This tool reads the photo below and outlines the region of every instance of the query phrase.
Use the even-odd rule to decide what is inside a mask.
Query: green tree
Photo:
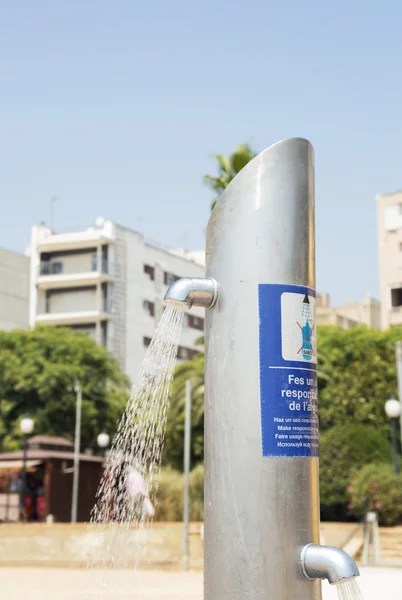
[[[35,433],[58,435],[72,439],[74,434],[76,393],[73,388],[77,380],[82,389],[82,448],[96,449],[96,437],[103,428],[112,434],[116,427],[116,421],[121,415],[128,397],[128,382],[126,376],[122,374],[117,363],[108,355],[107,351],[85,335],[66,329],[43,327],[28,331],[0,331],[0,446],[3,451],[19,448],[21,441],[19,421],[27,413],[35,419]]]
[[[323,357],[327,379],[319,381],[319,414],[321,431],[336,425],[350,422],[374,425],[387,438],[390,434],[389,422],[384,410],[384,404],[391,394],[397,392],[395,360],[395,341],[402,338],[402,328],[394,328],[384,332],[362,327],[346,330],[330,326],[321,326],[318,330],[318,358]]]
[[[191,398],[191,463],[192,467],[203,461],[204,453],[204,352],[200,351],[192,360],[184,362],[176,367],[171,394],[171,406],[168,414],[166,436],[164,452],[164,463],[169,465],[178,470],[183,470],[184,423],[185,417],[185,389],[186,381],[190,380],[192,389]],[[198,345],[203,344],[203,338],[199,338]]]
[[[256,155],[249,145],[245,143],[238,146],[233,153],[228,156],[220,154],[214,154],[218,164],[218,176],[204,175],[204,182],[217,194],[216,198],[212,200],[211,206],[211,210],[213,209],[219,197],[233,179]]]
[[[348,517],[347,504],[348,497],[347,488],[351,481],[354,472],[368,463],[377,463],[391,462],[391,447],[389,442],[374,426],[350,422],[341,425],[337,425],[321,435],[320,444],[320,492],[322,516],[326,519],[331,520],[344,519]]]

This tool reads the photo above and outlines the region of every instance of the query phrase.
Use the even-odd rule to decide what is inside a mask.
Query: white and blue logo
[[[316,358],[315,302],[315,296],[293,292],[283,292],[281,296],[281,330],[282,356],[284,360],[289,361],[303,362],[307,361],[316,364]]]

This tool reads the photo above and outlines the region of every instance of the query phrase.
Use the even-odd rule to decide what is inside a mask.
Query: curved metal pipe
[[[309,580],[322,579],[327,579],[330,584],[337,584],[361,575],[355,562],[344,550],[329,546],[324,546],[313,544],[308,544],[302,550],[300,556],[300,565],[301,571],[304,577]]]
[[[218,292],[217,282],[211,278],[181,278],[172,284],[168,289],[165,295],[164,300],[166,304],[173,306],[182,310],[188,310],[193,306],[208,308],[212,308],[217,300]]]

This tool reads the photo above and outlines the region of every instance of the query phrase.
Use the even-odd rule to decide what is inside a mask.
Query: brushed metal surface
[[[205,560],[204,593],[206,600],[321,600],[321,583],[303,580],[298,564],[300,548],[309,542],[319,544],[318,458],[262,458],[260,409],[258,283],[294,284],[315,288],[314,203],[314,155],[312,145],[306,140],[297,138],[280,142],[265,150],[246,166],[224,192],[212,213],[208,226],[206,252],[207,274],[218,282],[219,291],[217,303],[206,315],[205,444]]]

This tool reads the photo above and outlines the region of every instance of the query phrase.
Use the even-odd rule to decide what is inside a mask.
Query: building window
[[[151,343],[152,339],[148,337],[144,337],[143,340],[143,344],[145,347],[149,347]]]
[[[91,267],[93,272],[100,272],[108,274],[107,273],[109,272],[109,268],[107,254],[107,246],[103,246],[102,249],[102,255],[100,261],[100,265],[98,259],[98,255],[97,253],[92,255],[91,258]],[[103,251],[106,249],[106,252]]]
[[[144,265],[143,270],[145,274],[147,274],[152,281],[155,279],[155,268],[149,265]]]
[[[188,348],[180,346],[178,347],[178,351],[177,358],[180,360],[190,360],[199,353],[198,351]]]
[[[146,312],[152,317],[156,316],[155,315],[155,304],[152,302],[145,300],[143,302],[143,307]]]
[[[107,346],[107,322],[105,321],[104,320],[101,324],[102,343],[102,346],[106,348]]]
[[[164,275],[164,283],[169,286],[171,285],[181,277],[179,277],[169,272],[165,272]]]
[[[402,306],[402,288],[393,288],[395,289],[391,289],[391,302],[392,308],[394,308]]]
[[[187,315],[187,326],[198,330],[204,330],[204,320],[203,318],[191,315]]]
[[[402,203],[399,203],[398,207],[399,209],[399,215],[402,215]]]

